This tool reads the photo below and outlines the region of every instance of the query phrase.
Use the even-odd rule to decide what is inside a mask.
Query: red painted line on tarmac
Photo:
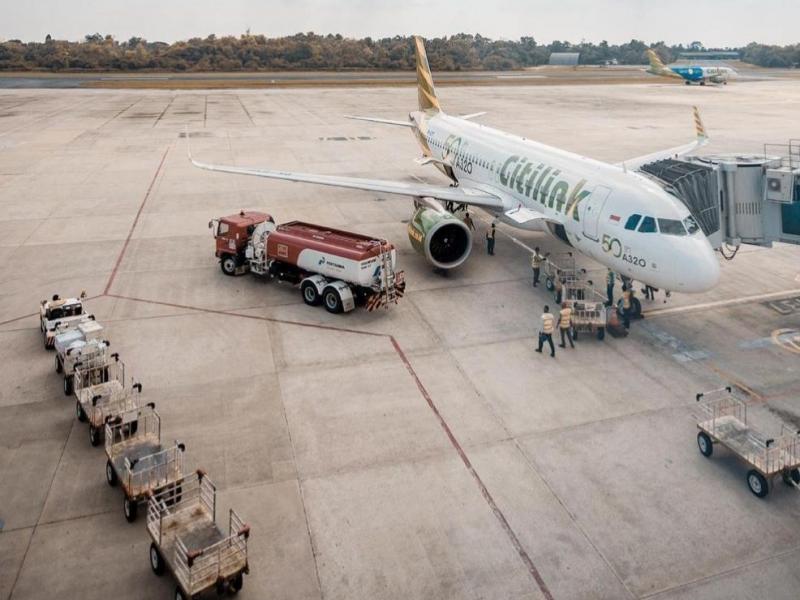
[[[538,570],[530,557],[523,547],[519,539],[471,463],[465,452],[457,440],[436,406],[407,357],[394,336],[390,336],[391,341],[397,353],[415,382],[420,392],[433,412],[442,428],[467,469],[477,484],[483,496],[501,525],[531,575],[537,584],[544,597],[548,600],[553,600],[553,596]]]
[[[128,247],[133,233],[139,221],[142,211],[150,196],[155,183],[161,171],[170,148],[171,147],[167,147],[148,187],[144,197],[140,205],[124,243],[105,288],[103,294],[108,294],[117,274],[121,262],[126,253]]]

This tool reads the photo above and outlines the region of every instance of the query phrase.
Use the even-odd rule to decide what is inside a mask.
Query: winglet
[[[704,125],[701,118],[699,110],[697,106],[693,106],[693,113],[697,139],[703,143],[707,142],[709,139]]]

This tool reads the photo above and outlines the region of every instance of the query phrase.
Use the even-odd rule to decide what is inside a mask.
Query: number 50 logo
[[[621,242],[616,238],[611,238],[608,234],[604,234],[602,238],[602,248],[605,253],[611,253],[615,258],[620,258],[622,254],[622,249]]]

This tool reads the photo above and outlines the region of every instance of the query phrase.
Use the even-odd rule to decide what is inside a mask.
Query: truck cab
[[[211,220],[209,225],[216,242],[215,256],[219,258],[222,270],[227,275],[233,275],[243,272],[246,263],[245,252],[249,241],[256,227],[262,223],[267,222],[274,223],[273,216],[262,212],[241,210],[239,213]]]

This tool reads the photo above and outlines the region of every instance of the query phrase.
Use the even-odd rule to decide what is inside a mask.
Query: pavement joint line
[[[721,308],[756,302],[763,300],[778,299],[789,296],[800,295],[800,289],[793,289],[741,297],[741,298],[722,300],[684,306],[656,309],[642,312],[647,317],[652,318],[686,312],[692,312],[715,308]]]
[[[144,208],[147,202],[150,197],[156,181],[160,174],[171,146],[168,146],[166,149],[146,191],[145,195],[140,205],[122,248],[117,258],[114,266],[104,290],[103,294],[108,294],[115,279],[122,260],[126,254],[130,241],[138,223]]]
[[[250,113],[246,107],[238,94],[236,94],[236,97],[242,108],[245,113],[250,121],[251,125],[255,125],[255,122],[252,117]]]
[[[646,594],[640,597],[641,600],[655,599],[666,594],[670,594],[676,591],[689,588],[707,581],[711,581],[763,563],[796,553],[800,549],[800,545],[751,561],[743,563],[707,576],[702,577],[670,587]]]
[[[104,127],[120,116],[125,112],[141,101],[144,98],[140,98],[134,102],[124,108],[118,112],[112,117],[96,128],[95,131],[102,129]]]
[[[43,515],[49,498],[52,491],[53,484],[60,468],[66,448],[74,430],[76,421],[72,419],[69,433],[65,438],[63,446],[49,483],[39,515],[33,527],[17,571],[8,596],[9,600],[12,598],[21,573],[23,568],[34,537],[40,524]]]
[[[155,128],[156,126],[166,113],[176,98],[178,96],[174,95],[173,95],[162,112],[159,115],[151,127]]]
[[[533,579],[546,600],[555,600],[544,580],[503,513],[500,509],[450,428],[442,416],[433,400],[396,339],[391,335],[391,342],[403,363],[416,384],[421,394],[434,414],[440,425],[468,471],[478,486],[482,495],[497,519]]]

